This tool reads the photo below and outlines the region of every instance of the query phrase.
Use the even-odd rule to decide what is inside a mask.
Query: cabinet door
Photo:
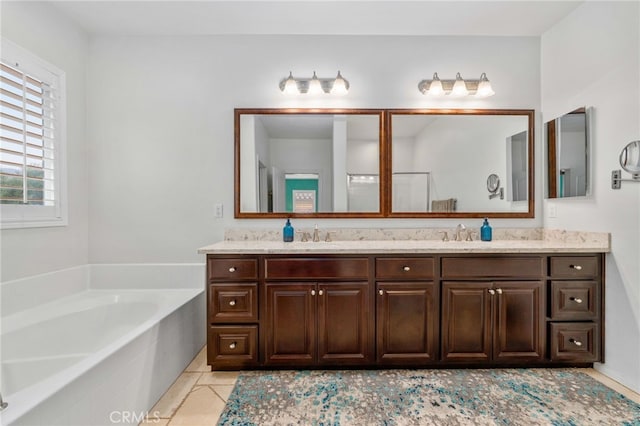
[[[435,360],[438,340],[438,320],[437,303],[433,282],[393,282],[391,283],[378,283],[377,288],[378,292],[376,313],[377,333],[377,350],[378,362],[385,364],[418,364]]]
[[[316,283],[289,283],[283,284],[265,283],[266,299],[266,316],[265,363],[271,365],[310,365],[315,363],[316,345],[315,298],[316,300]]]
[[[318,284],[317,300],[318,306],[318,356],[320,364],[329,364],[350,365],[367,364],[373,362],[373,322],[369,286],[368,282],[352,282],[326,283]]]
[[[495,302],[496,328],[494,332],[494,348],[493,357],[495,361],[536,360],[542,360],[544,353],[544,287],[542,282],[525,282],[494,282],[495,295],[493,297]]]
[[[442,340],[442,357],[443,361],[462,362],[488,362],[491,356],[492,302],[489,291],[492,287],[492,283],[464,282],[442,282],[442,322],[441,326]]]

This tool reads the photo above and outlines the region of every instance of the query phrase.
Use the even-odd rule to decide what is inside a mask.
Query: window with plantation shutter
[[[0,204],[3,228],[66,225],[66,207],[63,202],[64,168],[63,154],[64,142],[64,73],[12,43],[3,39],[0,66]]]

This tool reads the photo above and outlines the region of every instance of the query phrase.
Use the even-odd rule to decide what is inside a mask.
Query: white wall
[[[610,172],[619,168],[618,157],[621,150],[629,141],[640,139],[640,4],[636,2],[586,2],[543,35],[541,48],[542,74],[542,106],[545,122],[580,107],[594,107],[592,140],[593,154],[593,198],[557,199],[545,203],[545,227],[612,232],[612,253],[606,257],[606,362],[598,368],[606,374],[635,390],[640,392],[640,184],[623,182],[621,190],[611,190]],[[546,218],[550,203],[557,207],[557,218]]]
[[[0,280],[5,281],[86,264],[88,260],[88,173],[85,125],[86,66],[89,42],[88,36],[55,8],[45,3],[27,2],[10,2],[2,1],[1,35],[64,71],[66,75],[67,95],[67,154],[68,176],[68,226],[58,227],[2,230],[0,236],[1,241]]]
[[[195,249],[222,239],[224,227],[282,227],[281,220],[233,220],[233,109],[245,107],[315,107],[391,108],[444,107],[487,108],[531,108],[539,111],[539,39],[532,37],[496,37],[272,36],[205,36],[199,37],[97,37],[92,40],[89,58],[90,93],[88,102],[90,151],[90,259],[91,263],[146,262],[202,262]],[[483,100],[429,100],[418,91],[416,84],[436,71],[443,78],[453,78],[458,71],[471,79],[486,71],[496,92],[496,96]],[[282,95],[277,83],[291,70],[296,75],[334,76],[339,68],[352,87],[347,97],[294,97]],[[360,220],[318,220],[319,227],[338,226],[368,227],[455,226],[458,221],[436,220]],[[493,226],[541,226],[541,219],[494,221]],[[225,218],[216,220],[213,216],[215,202],[225,203]],[[316,221],[296,220],[295,227],[311,227]],[[467,220],[467,226],[480,226],[480,221]]]

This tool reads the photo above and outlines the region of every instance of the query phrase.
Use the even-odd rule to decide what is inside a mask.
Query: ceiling
[[[291,0],[283,1],[261,0],[243,0],[225,1],[215,0],[185,1],[155,0],[127,1],[73,0],[67,1],[47,0],[93,35],[221,35],[225,34],[338,35],[367,35],[526,36],[539,36],[580,5],[582,1],[571,0],[555,1],[484,1],[356,0]]]

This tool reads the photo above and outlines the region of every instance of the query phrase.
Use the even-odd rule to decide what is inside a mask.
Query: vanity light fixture
[[[473,96],[479,98],[488,97],[495,94],[487,77],[483,72],[478,80],[466,80],[462,78],[460,73],[456,73],[456,78],[452,80],[441,80],[435,72],[431,80],[423,80],[418,84],[418,88],[423,94],[434,97],[439,97],[447,95],[453,97],[458,97]]]
[[[291,71],[288,77],[280,81],[279,86],[281,91],[286,94],[308,94],[315,95],[324,93],[328,93],[338,95],[343,95],[347,93],[351,84],[343,77],[339,70],[336,78],[318,78],[314,70],[312,78],[303,78],[293,77]]]

